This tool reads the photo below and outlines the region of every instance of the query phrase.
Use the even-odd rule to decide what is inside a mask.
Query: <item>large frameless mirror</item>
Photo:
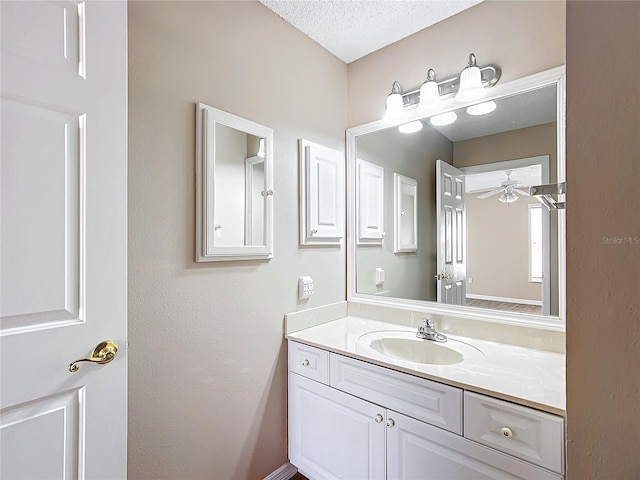
[[[466,314],[509,320],[561,326],[564,318],[564,211],[549,209],[528,192],[530,186],[564,181],[564,67],[493,87],[486,99],[462,104],[451,98],[431,115],[422,117],[414,111],[408,111],[404,120],[390,124],[382,120],[348,130],[348,151],[350,204],[349,215],[349,299],[367,303],[418,308],[452,314]],[[361,199],[353,193],[362,190],[361,164],[384,171],[380,196],[385,199],[378,224],[392,230],[399,209],[394,204],[394,178],[407,177],[415,180],[417,218],[415,248],[405,250],[394,247],[393,235],[380,230],[378,242],[363,243],[357,239],[365,219]]]
[[[196,121],[196,172],[197,182],[196,261],[203,262],[233,260],[256,260],[273,258],[273,230],[272,149],[273,129],[201,103],[197,106]]]

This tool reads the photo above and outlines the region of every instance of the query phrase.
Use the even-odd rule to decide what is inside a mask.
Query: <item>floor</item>
[[[296,475],[289,480],[309,480],[301,474],[300,473],[296,473]]]
[[[492,301],[466,298],[466,305],[469,306],[497,310],[524,313],[542,314],[542,307],[540,306],[522,304]]]

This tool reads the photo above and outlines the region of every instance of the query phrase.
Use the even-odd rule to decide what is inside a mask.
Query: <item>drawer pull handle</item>
[[[513,431],[508,427],[504,427],[501,429],[501,433],[504,437],[509,438],[513,437]]]
[[[383,420],[383,416],[380,414],[378,414],[374,419],[375,422],[377,423],[381,423]]]
[[[387,421],[387,427],[391,428],[392,427],[395,425],[395,421],[393,419],[389,418]]]
[[[302,366],[309,366],[309,361],[308,359],[304,359],[302,362]]]

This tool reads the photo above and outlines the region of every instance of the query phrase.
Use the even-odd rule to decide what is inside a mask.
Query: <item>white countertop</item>
[[[416,329],[357,317],[349,316],[285,335],[288,339],[365,361],[374,364],[476,392],[485,394],[559,415],[565,415],[565,355],[459,336],[447,335],[450,339],[457,340],[470,344],[482,351],[483,355],[451,365],[435,365],[418,363],[392,358],[369,349],[357,348],[358,340],[363,334],[379,331],[403,331],[415,333]]]

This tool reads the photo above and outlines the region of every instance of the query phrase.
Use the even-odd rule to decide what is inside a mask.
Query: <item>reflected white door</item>
[[[437,265],[438,271],[436,275],[437,283],[437,301],[441,303],[461,305],[466,304],[466,222],[465,199],[465,173],[445,162],[439,159],[436,163],[436,179],[437,229]]]
[[[127,348],[126,325],[126,243],[127,39],[125,2],[83,2],[63,1],[1,2],[1,136],[1,319],[1,478],[58,479],[91,478],[126,479],[126,371]],[[120,349],[109,364],[80,363],[78,372],[69,372],[70,361],[87,357],[102,340],[114,340]]]

